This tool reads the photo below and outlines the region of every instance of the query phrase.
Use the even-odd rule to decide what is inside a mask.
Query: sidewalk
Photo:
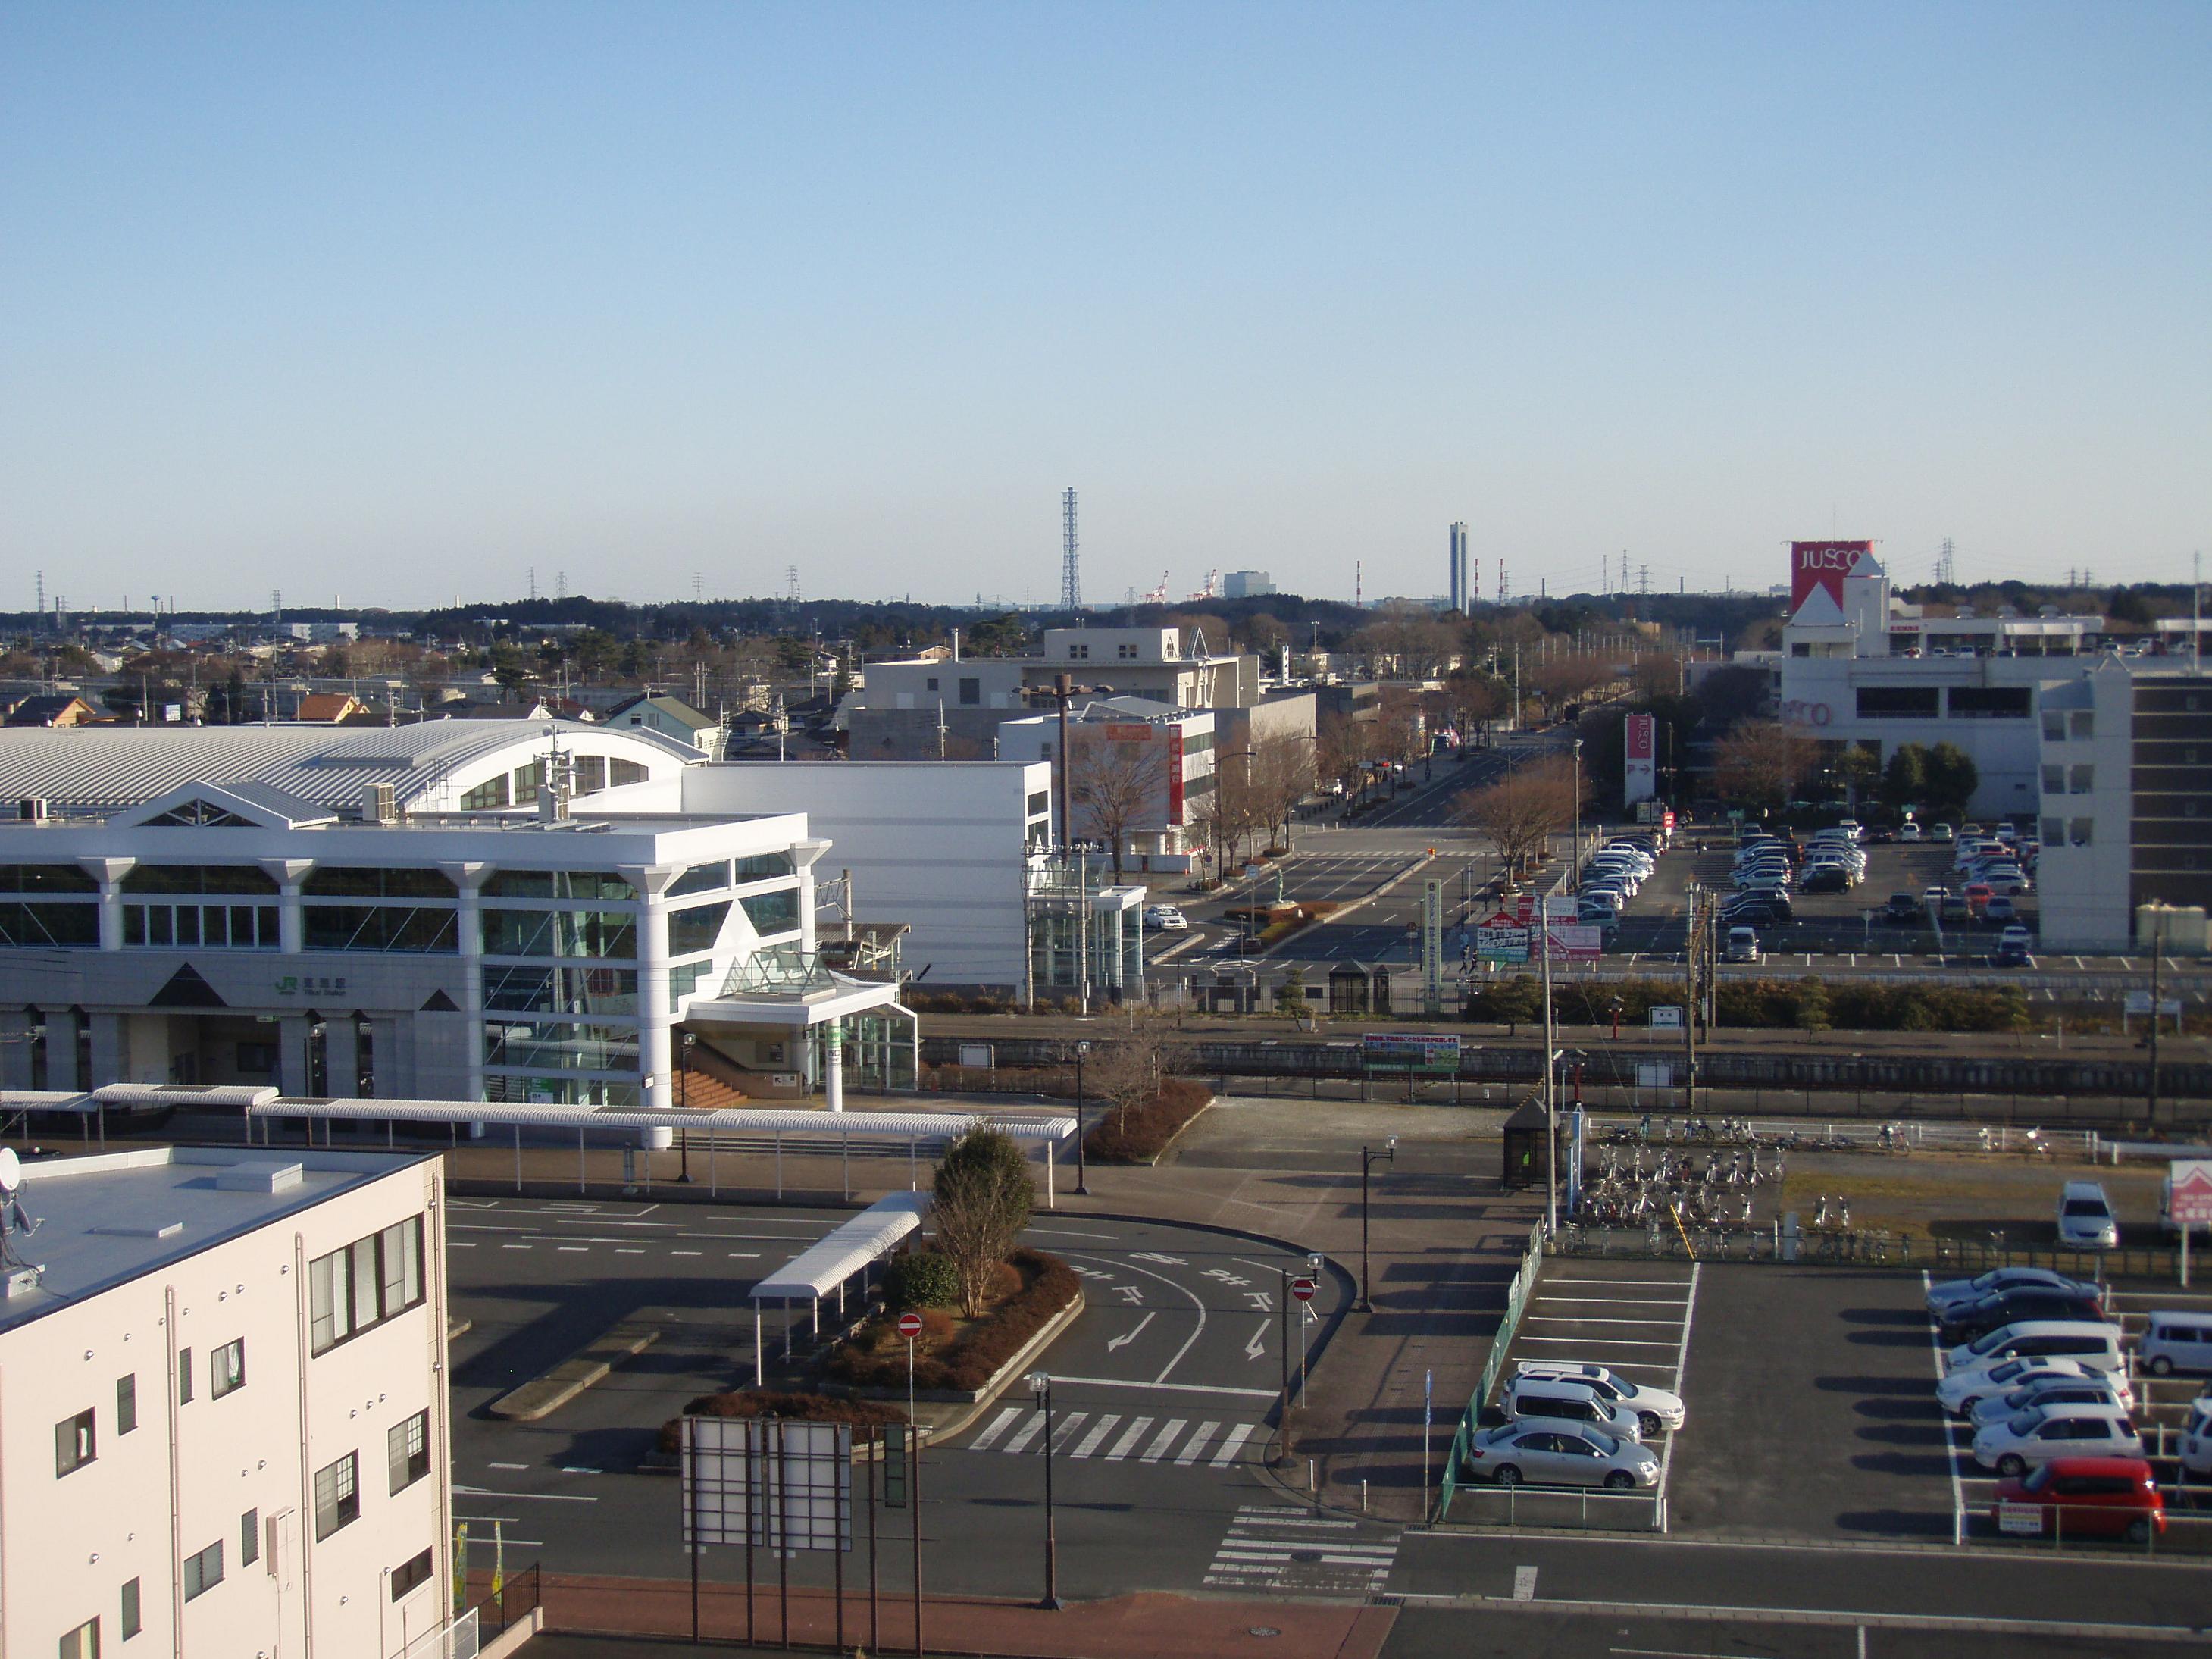
[[[923,1650],[930,1654],[1006,1656],[1007,1659],[1213,1659],[1247,1652],[1273,1659],[1376,1659],[1395,1621],[1395,1609],[1313,1601],[1255,1602],[1145,1594],[1044,1611],[1025,1603],[926,1597],[923,1612]],[[548,1632],[605,1632],[689,1638],[692,1631],[690,1589],[687,1581],[547,1576],[543,1594]],[[842,1652],[915,1653],[912,1599],[885,1591],[878,1605],[881,1646],[870,1643],[870,1601],[865,1584],[846,1586]],[[701,1587],[699,1629],[704,1639],[727,1642],[748,1637],[745,1589],[717,1582]],[[837,1638],[836,1597],[826,1591],[792,1589],[788,1607],[788,1641],[826,1647]],[[781,1644],[787,1630],[771,1559],[761,1559],[752,1610],[761,1639]]]

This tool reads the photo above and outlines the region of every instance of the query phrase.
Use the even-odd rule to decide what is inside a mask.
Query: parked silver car
[[[1477,1434],[1467,1455],[1467,1468],[1472,1475],[1504,1486],[1531,1484],[1603,1487],[1619,1492],[1656,1486],[1660,1462],[1647,1447],[1590,1429],[1545,1426],[1522,1421]]]

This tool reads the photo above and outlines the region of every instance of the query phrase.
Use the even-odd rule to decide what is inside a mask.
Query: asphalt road
[[[696,1395],[726,1387],[750,1370],[750,1287],[850,1212],[457,1199],[449,1215],[453,1313],[475,1323],[453,1346],[455,1510],[480,1540],[497,1516],[516,1550],[552,1570],[666,1577],[683,1575],[676,1482],[635,1471],[659,1424]],[[1064,1593],[1090,1596],[1145,1589],[1196,1589],[1228,1563],[1268,1565],[1267,1546],[1249,1553],[1231,1544],[1255,1524],[1248,1515],[1287,1501],[1263,1464],[1283,1360],[1278,1304],[1284,1268],[1303,1269],[1305,1259],[1237,1237],[1156,1223],[1039,1217],[1030,1240],[1066,1258],[1085,1280],[1088,1308],[1051,1351],[1057,1518]],[[1043,1428],[1028,1391],[1018,1389],[924,1460],[924,1575],[933,1591],[1016,1595],[1036,1592],[1042,1570]],[[617,1320],[645,1308],[670,1310],[661,1342],[539,1424],[508,1423],[483,1415],[489,1400],[574,1352]],[[1310,1353],[1346,1291],[1339,1275],[1324,1273],[1315,1318],[1292,1335],[1293,1359]],[[884,1584],[908,1583],[906,1553],[889,1548],[890,1530],[903,1537],[911,1511],[885,1512]],[[742,1553],[707,1559],[708,1577],[741,1577]],[[793,1582],[829,1583],[826,1562],[794,1561]]]

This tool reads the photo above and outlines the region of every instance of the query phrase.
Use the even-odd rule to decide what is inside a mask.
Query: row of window
[[[2046,764],[2042,767],[2042,791],[2045,795],[2085,794],[2094,793],[2094,766],[2091,763],[2069,766]]]
[[[2042,737],[2045,741],[2085,740],[2093,739],[2094,733],[2094,712],[2089,710],[2073,710],[2045,709],[2042,716]]]
[[[423,1301],[422,1219],[418,1214],[309,1263],[311,1352],[318,1355],[420,1304]]]
[[[2063,846],[2084,847],[2094,844],[2094,819],[2089,817],[2078,817],[2069,819],[2049,815],[2041,818],[2041,839],[2045,848]]]
[[[210,946],[239,949],[280,949],[279,911],[276,906],[181,903],[166,904],[129,903],[123,907],[124,944],[130,947],[167,948]]]
[[[565,1023],[487,1022],[483,1029],[484,1064],[492,1066],[529,1069],[636,1072],[639,1065],[639,1033],[635,1027]]]
[[[1860,720],[1890,719],[1935,720],[1942,717],[1946,689],[1930,685],[1862,686],[1856,690],[1856,712]],[[1948,714],[1954,719],[2027,719],[2032,711],[2033,692],[2029,687],[1954,686],[1948,688]]]
[[[98,1459],[97,1407],[89,1407],[55,1425],[56,1477],[61,1479]],[[246,1379],[245,1340],[241,1337],[209,1351],[210,1395],[219,1400],[243,1388]],[[134,1431],[138,1425],[136,1373],[118,1377],[116,1383],[116,1433],[118,1438]],[[179,1352],[177,1377],[179,1406],[191,1404],[194,1398],[194,1351],[185,1347]]]
[[[487,780],[462,794],[461,810],[484,811],[533,801],[546,779],[545,763],[542,759]],[[650,771],[643,763],[617,757],[585,755],[573,758],[572,788],[576,795],[593,793],[604,788],[646,781]]]

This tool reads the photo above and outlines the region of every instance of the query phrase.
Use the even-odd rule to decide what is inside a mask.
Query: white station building
[[[791,1098],[842,1086],[912,1087],[916,1027],[894,983],[834,972],[816,938],[815,866],[827,848],[799,811],[683,811],[680,779],[708,769],[680,745],[649,733],[556,724],[541,732],[453,722],[332,733],[285,727],[9,733],[0,738],[0,788],[27,804],[0,832],[0,1085],[76,1091],[116,1082],[269,1085],[289,1093],[668,1109],[680,1101],[679,1069],[708,1073],[745,1098]],[[660,799],[596,810],[657,784]]]
[[[447,1627],[453,1580],[441,1174],[436,1158],[338,1151],[179,1148],[133,1151],[23,1164],[14,1201],[38,1229],[27,1237],[11,1213],[0,1323],[0,1652],[78,1659],[131,1654],[318,1655],[331,1659],[381,1659]]]

